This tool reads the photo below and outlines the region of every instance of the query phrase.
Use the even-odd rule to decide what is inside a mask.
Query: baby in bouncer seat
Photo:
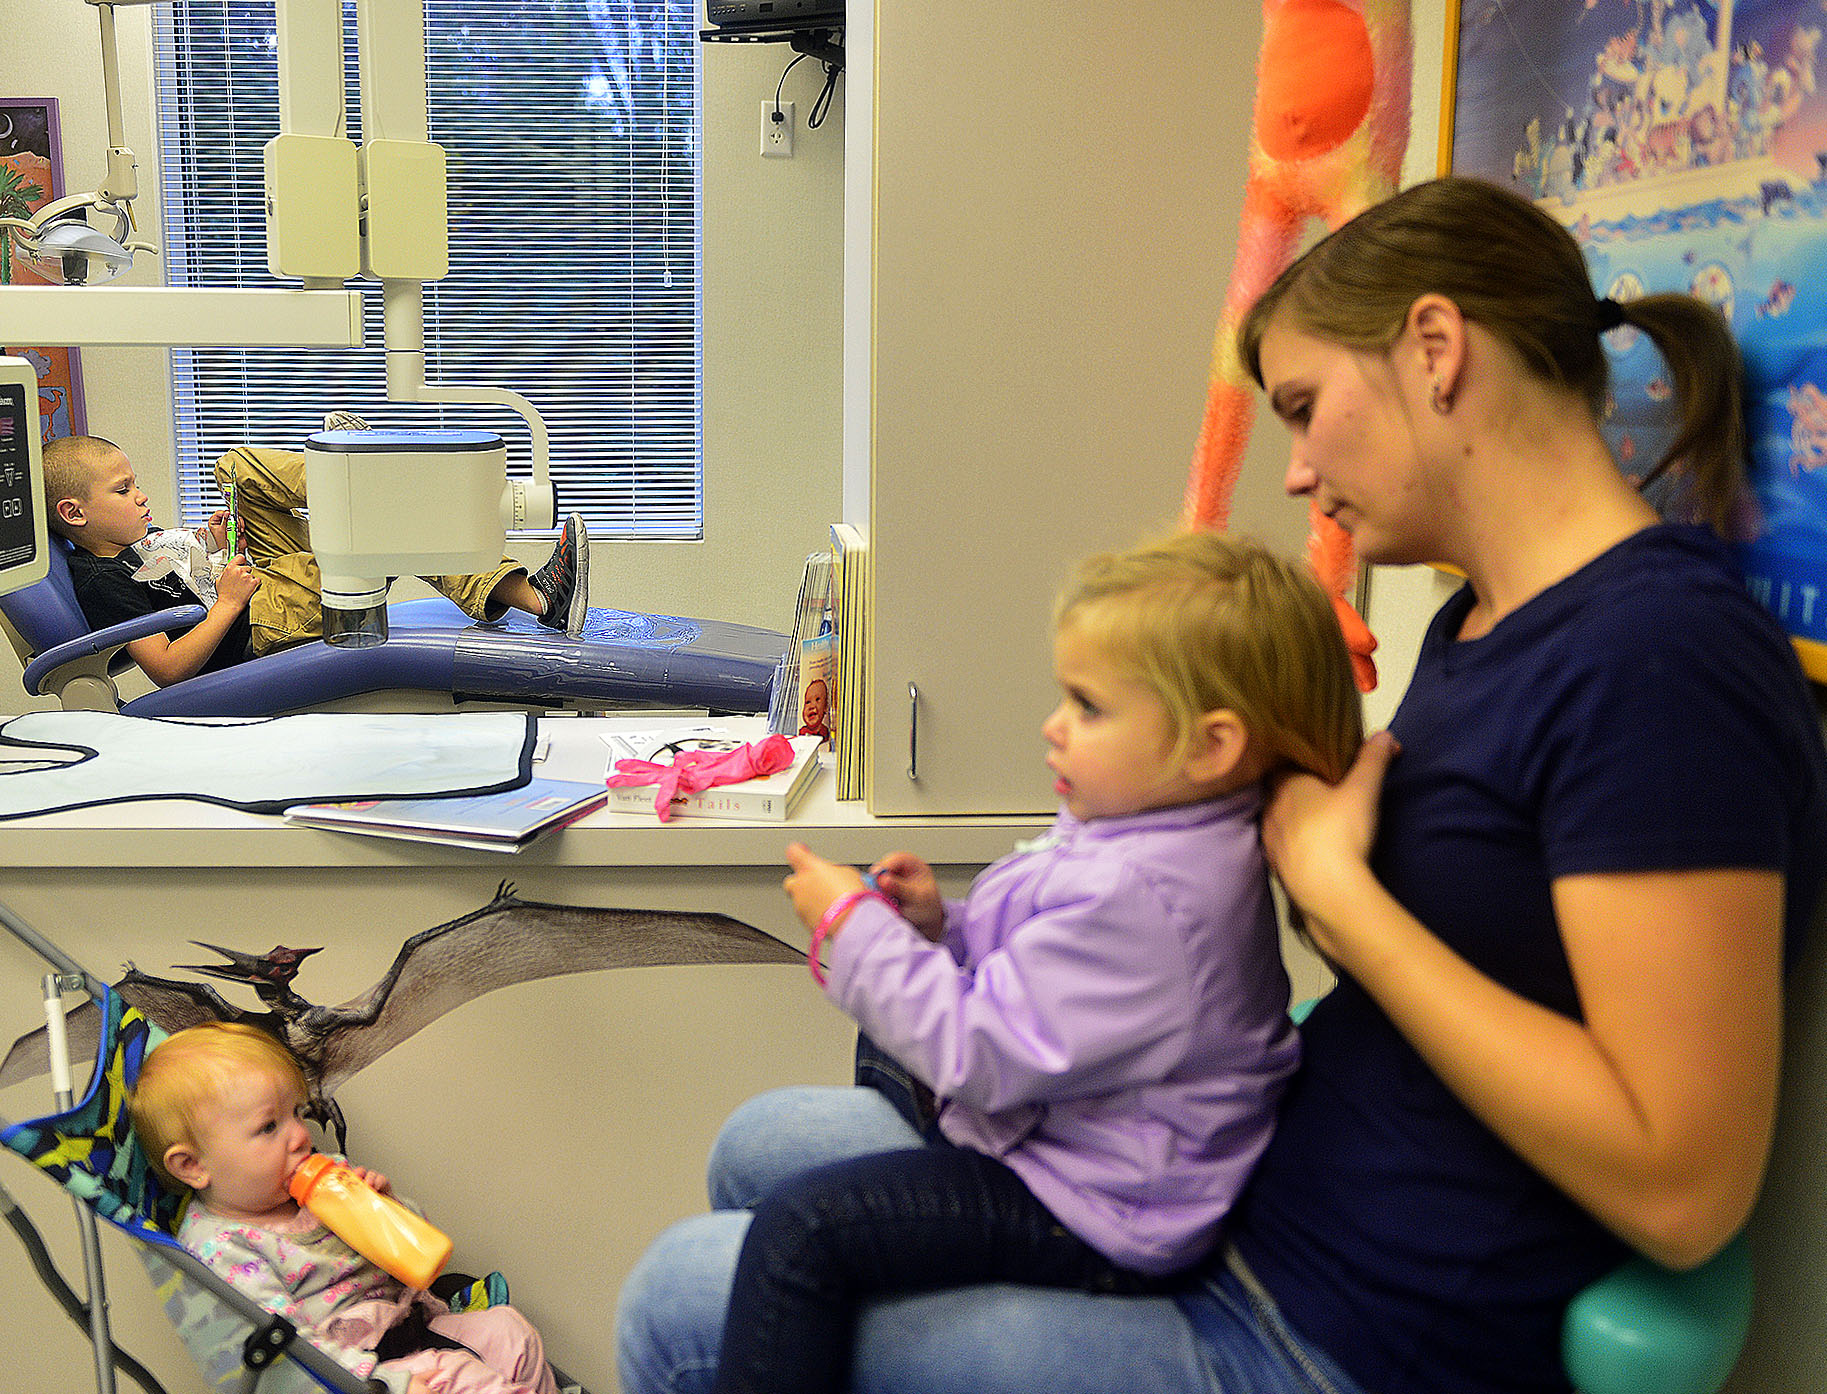
[[[505,1305],[458,1313],[427,1292],[413,1291],[358,1254],[291,1198],[287,1182],[314,1147],[301,1115],[307,1085],[295,1060],[277,1039],[255,1027],[214,1021],[178,1032],[149,1052],[129,1101],[135,1133],[150,1163],[163,1180],[191,1192],[177,1232],[182,1243],[233,1286],[284,1318],[358,1376],[383,1380],[392,1394],[559,1394],[538,1333],[518,1311]],[[359,1167],[357,1173],[382,1195],[391,1192],[386,1177]]]

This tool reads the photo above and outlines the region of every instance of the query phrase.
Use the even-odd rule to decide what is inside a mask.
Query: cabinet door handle
[[[909,730],[907,776],[910,781],[918,782],[918,734],[919,696],[917,686],[910,681],[907,688],[909,701]]]

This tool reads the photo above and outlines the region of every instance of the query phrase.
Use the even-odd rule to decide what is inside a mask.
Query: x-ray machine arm
[[[0,342],[68,345],[361,347],[361,294],[343,287],[354,276],[378,279],[382,287],[387,390],[393,401],[507,406],[527,420],[532,442],[532,482],[508,485],[501,508],[504,528],[546,528],[554,521],[547,432],[537,410],[520,394],[501,388],[427,383],[424,368],[423,285],[448,271],[448,224],[444,152],[427,133],[423,5],[399,0],[356,0],[363,145],[348,140],[344,103],[341,0],[276,0],[281,130],[264,152],[269,271],[301,281],[300,289],[259,290],[88,285],[10,286],[0,290]],[[94,193],[60,201],[59,217],[91,205],[112,213],[126,209],[137,191],[134,161],[121,136],[112,11],[121,4],[146,5],[160,0],[84,0],[100,13],[110,147],[105,181]]]

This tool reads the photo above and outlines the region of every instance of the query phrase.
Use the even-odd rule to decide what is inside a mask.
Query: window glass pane
[[[699,538],[702,526],[696,5],[687,0],[426,0],[428,119],[431,137],[447,150],[451,274],[425,288],[426,378],[440,384],[507,387],[531,399],[545,420],[561,510],[582,509],[595,535]],[[261,149],[278,130],[274,0],[176,0],[156,9],[166,271],[171,285],[273,287],[266,265]],[[507,408],[386,404],[379,284],[361,281],[367,348],[358,351],[179,349],[172,352],[181,503],[191,521],[219,506],[210,472],[215,457],[236,443],[299,444],[329,410],[353,410],[375,426],[495,429],[507,440],[511,473],[524,477],[530,459],[527,427]],[[348,135],[360,142],[354,4],[344,4]]]

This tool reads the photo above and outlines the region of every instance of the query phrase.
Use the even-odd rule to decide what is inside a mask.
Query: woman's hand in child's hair
[[[924,860],[909,852],[893,852],[882,858],[871,869],[878,889],[898,906],[901,914],[929,940],[936,942],[942,938],[944,930],[944,907],[935,873]]]
[[[808,930],[816,928],[828,908],[843,895],[866,889],[863,877],[853,866],[829,861],[813,853],[803,844],[796,842],[787,847],[785,855],[792,872],[783,880],[783,887],[793,902],[796,911]],[[827,928],[828,935],[835,935],[842,921]]]
[[[217,510],[199,531],[206,533],[209,541],[209,551],[214,552],[221,552],[227,547],[227,523],[228,515],[226,510]]]
[[[1329,932],[1342,916],[1365,901],[1374,879],[1367,862],[1375,839],[1382,782],[1400,746],[1386,731],[1367,739],[1355,761],[1337,785],[1329,785],[1312,774],[1288,774],[1273,781],[1262,819],[1262,841],[1267,861],[1304,920],[1318,950],[1336,959],[1338,949]]]
[[[243,556],[230,559],[217,581],[218,603],[228,603],[237,611],[244,609],[260,585],[259,575],[247,562]]]

